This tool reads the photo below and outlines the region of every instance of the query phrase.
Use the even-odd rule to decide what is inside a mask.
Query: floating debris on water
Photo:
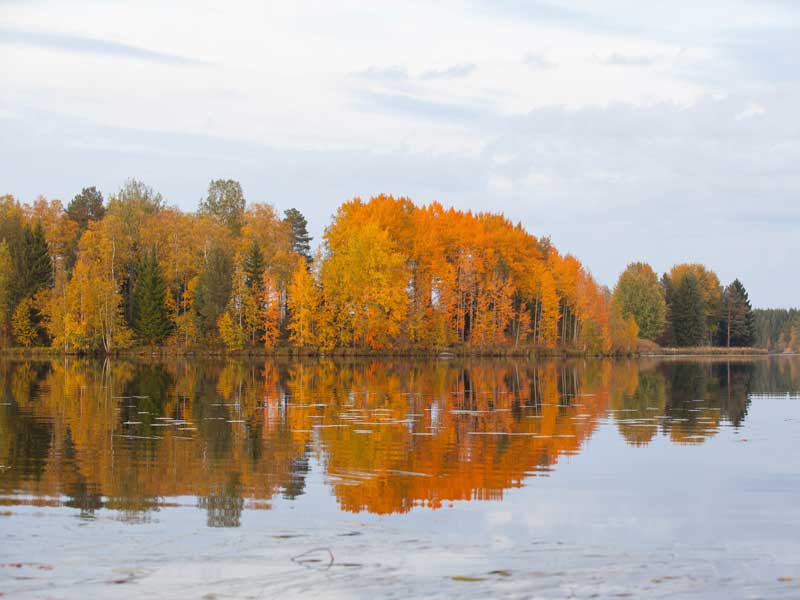
[[[312,566],[316,564],[325,569],[330,568],[333,564],[335,559],[332,551],[328,548],[315,548],[291,558],[291,561],[306,566]],[[327,559],[324,557],[327,553]]]

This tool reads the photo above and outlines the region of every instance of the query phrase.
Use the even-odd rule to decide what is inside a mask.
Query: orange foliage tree
[[[22,225],[41,222],[54,272],[47,290],[35,298],[35,307],[52,345],[66,351],[111,350],[126,346],[132,316],[130,295],[137,278],[136,264],[143,248],[153,248],[167,281],[167,304],[177,328],[166,343],[187,348],[203,344],[253,351],[262,341],[267,349],[282,344],[327,351],[345,347],[356,351],[459,347],[490,351],[506,348],[572,348],[587,352],[603,352],[628,345],[629,332],[610,320],[609,297],[575,257],[560,254],[547,238],[537,238],[499,214],[461,211],[435,203],[419,206],[407,198],[378,195],[367,201],[356,198],[340,206],[326,232],[321,250],[312,265],[294,251],[292,226],[267,203],[253,203],[241,214],[240,227],[230,228],[208,213],[189,214],[167,206],[161,196],[140,182],[129,181],[110,200],[104,216],[83,227],[73,221],[58,200],[37,199],[32,205],[21,205],[10,197],[0,198],[0,238],[6,238],[12,259]],[[201,285],[212,250],[224,248],[233,265],[219,269]],[[712,272],[703,272],[708,303],[713,305],[716,282]],[[210,302],[217,306],[212,320],[205,317]],[[3,307],[8,322],[16,306]],[[224,309],[228,316],[218,323]]]

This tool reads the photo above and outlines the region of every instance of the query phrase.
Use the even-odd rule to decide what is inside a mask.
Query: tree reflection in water
[[[750,395],[760,389],[789,390],[798,377],[796,362],[701,360],[635,361],[502,361],[316,360],[312,361],[176,360],[161,363],[64,359],[51,361],[2,361],[0,368],[4,391],[0,417],[0,487],[5,503],[64,504],[90,519],[99,508],[112,509],[124,521],[141,522],[177,497],[196,496],[210,527],[239,527],[243,508],[269,508],[276,494],[291,500],[305,493],[306,477],[317,464],[342,510],[397,514],[421,505],[433,508],[458,500],[501,499],[505,490],[553,470],[560,456],[586,451],[586,442],[603,422],[612,421],[623,438],[633,446],[647,445],[660,434],[676,443],[699,444],[715,434],[724,423],[738,428],[746,418]]]

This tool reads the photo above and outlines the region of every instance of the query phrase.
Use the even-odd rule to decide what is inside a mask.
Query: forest
[[[109,354],[150,347],[176,353],[197,352],[249,353],[293,349],[299,352],[401,352],[451,350],[477,352],[569,351],[594,354],[629,353],[639,350],[643,340],[664,346],[705,346],[798,348],[800,320],[796,311],[780,319],[752,310],[747,293],[739,279],[724,287],[713,271],[700,264],[679,264],[659,278],[647,263],[631,263],[611,290],[598,283],[575,256],[560,253],[547,237],[536,237],[500,214],[464,212],[435,203],[419,206],[407,198],[383,195],[345,202],[336,211],[317,250],[313,254],[306,218],[294,207],[279,214],[270,203],[247,203],[241,185],[233,180],[213,180],[195,213],[180,211],[144,183],[131,179],[107,199],[94,187],[85,188],[66,204],[41,197],[27,205],[8,195],[0,198],[0,342],[4,348],[46,347],[62,353]]]
[[[800,309],[755,309],[754,314],[754,323],[757,346],[780,352],[788,349],[794,352],[800,352]]]

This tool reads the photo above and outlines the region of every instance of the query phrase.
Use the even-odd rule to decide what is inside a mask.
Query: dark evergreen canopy
[[[263,278],[265,268],[263,254],[258,244],[254,241],[249,250],[244,262],[244,268],[246,279],[246,284],[251,290],[259,285]]]
[[[16,304],[23,299],[32,296],[40,290],[50,286],[52,282],[52,265],[43,228],[40,221],[33,227],[26,225],[23,229],[21,241],[17,247],[11,247],[13,267],[12,294],[13,303]]]
[[[232,291],[232,259],[224,249],[215,245],[207,254],[203,270],[200,274],[199,280],[195,294],[195,305],[201,320],[201,324],[205,332],[212,332],[216,330],[218,319],[227,306]]]
[[[68,206],[66,211],[69,218],[76,222],[82,231],[88,227],[89,221],[101,220],[106,210],[103,205],[103,195],[93,186],[91,187],[83,188],[81,192],[75,196]]]
[[[298,254],[305,257],[309,264],[311,261],[311,252],[310,243],[312,239],[307,230],[307,220],[300,211],[294,208],[290,208],[284,212],[286,221],[290,224],[292,237],[292,248]]]
[[[741,282],[737,279],[724,290],[722,316],[719,331],[719,337],[718,344],[730,347],[747,347],[753,345],[755,338],[755,327],[753,311],[746,290]]]
[[[173,326],[166,303],[166,283],[155,253],[147,252],[140,261],[133,293],[134,321],[133,319],[134,330],[142,342],[149,344],[155,344],[160,343],[171,333]]]
[[[702,344],[705,336],[705,312],[703,300],[697,279],[693,274],[687,273],[674,291],[671,309],[671,317],[676,346],[682,347],[698,346]]]

